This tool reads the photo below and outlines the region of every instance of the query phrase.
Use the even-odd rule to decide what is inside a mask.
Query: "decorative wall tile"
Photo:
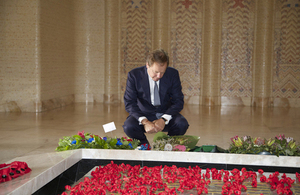
[[[221,81],[221,96],[226,97],[252,97],[252,57],[253,53],[254,25],[254,14],[255,1],[253,0],[236,1],[228,0],[223,0],[222,4],[223,8],[222,26],[222,46],[221,63],[222,67],[221,70],[222,74]]]
[[[201,58],[201,46],[202,42],[201,38],[202,34],[202,14],[203,5],[202,0],[186,1],[176,0],[171,2],[171,51],[169,51],[171,65],[179,71],[181,79],[184,94],[186,99],[196,96],[196,97],[200,95],[200,80]]]
[[[32,0],[15,1],[9,0],[1,0],[0,6],[0,112],[11,111],[36,112],[66,105],[75,101],[80,102],[102,102],[105,95],[105,72],[105,21],[106,15],[105,0],[54,0],[50,1]],[[222,42],[220,59],[221,63],[221,80],[217,79],[212,84],[221,85],[220,94],[222,101],[222,105],[251,105],[251,100],[260,97],[253,97],[253,84],[255,77],[253,73],[253,56],[261,54],[254,53],[255,35],[254,30],[257,26],[255,19],[257,6],[255,0],[222,0]],[[183,91],[187,103],[199,104],[199,98],[201,94],[201,69],[205,66],[202,55],[203,15],[206,3],[202,0],[171,0],[169,14],[170,20],[166,28],[170,30],[169,46],[170,65],[178,69],[181,77]],[[300,92],[300,0],[275,0],[274,52],[273,72],[267,75],[273,77],[272,88],[273,106],[299,107]],[[134,68],[145,65],[146,56],[152,49],[154,33],[153,22],[154,5],[152,0],[111,0],[120,2],[120,36],[115,38],[119,40],[120,55],[118,71],[120,71],[118,80],[119,84],[116,94],[121,94],[121,101],[126,86],[127,73]]]
[[[122,0],[121,3],[121,40],[121,79],[121,90],[123,95],[126,87],[127,73],[133,69],[145,65],[147,55],[151,49],[152,37],[151,29],[152,21],[151,17],[152,17],[152,0],[146,0],[142,1],[138,0],[130,1],[132,0]]]
[[[273,85],[273,98],[300,98],[300,32],[300,0],[276,0],[276,13],[274,45],[274,58],[275,66],[274,64]]]

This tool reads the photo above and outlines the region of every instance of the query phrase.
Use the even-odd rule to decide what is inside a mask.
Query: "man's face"
[[[151,66],[150,67],[148,63],[146,64],[148,73],[152,79],[152,80],[156,81],[160,80],[163,76],[166,70],[167,66],[167,62],[163,64],[160,64],[156,62],[153,62],[155,63]]]

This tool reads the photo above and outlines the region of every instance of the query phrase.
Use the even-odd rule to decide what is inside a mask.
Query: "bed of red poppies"
[[[209,193],[209,186],[212,180],[216,180],[223,181],[222,192],[223,195],[227,195],[231,194],[237,195],[247,191],[247,188],[245,184],[246,181],[251,183],[251,188],[257,188],[257,182],[265,182],[270,188],[270,190],[279,194],[293,194],[291,189],[292,185],[298,185],[295,180],[292,179],[285,174],[279,174],[279,172],[272,173],[267,178],[264,174],[264,171],[260,169],[257,173],[252,171],[248,171],[244,168],[240,170],[234,169],[230,171],[224,170],[218,170],[214,168],[202,170],[199,166],[186,168],[174,166],[139,167],[141,165],[132,166],[128,164],[122,164],[118,165],[113,162],[103,167],[99,166],[95,170],[91,172],[91,178],[85,176],[84,180],[73,187],[69,186],[70,185],[65,186],[66,190],[62,195],[80,195],[87,194],[91,195],[96,194],[118,194],[129,195],[142,194],[140,195],[153,194],[165,195],[172,194],[181,194],[190,190],[194,190],[198,194],[205,194]],[[299,182],[300,174],[296,172],[296,177]],[[170,187],[172,183],[177,183],[176,187]]]

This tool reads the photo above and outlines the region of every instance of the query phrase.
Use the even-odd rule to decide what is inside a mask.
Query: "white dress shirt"
[[[150,90],[150,96],[152,105],[154,105],[154,89],[155,81],[153,80],[152,79],[148,73],[149,82]],[[166,119],[165,124],[167,125],[172,118],[172,116],[167,114],[163,114],[162,112],[162,117]],[[140,122],[144,119],[148,119],[144,116],[138,118],[140,126],[142,123]],[[156,80],[158,87],[159,90],[159,81],[160,83],[159,79],[157,82]]]

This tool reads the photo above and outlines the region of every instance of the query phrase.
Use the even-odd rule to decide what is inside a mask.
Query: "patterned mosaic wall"
[[[171,39],[171,51],[168,51],[170,58],[170,66],[177,68],[180,72],[183,87],[183,91],[186,96],[199,96],[200,92],[200,73],[201,51],[201,27],[202,7],[201,0],[197,0],[189,4],[183,1],[178,0],[174,1],[171,1]],[[122,72],[121,85],[122,92],[124,92],[126,85],[127,73],[134,68],[144,65],[146,57],[149,52],[152,48],[152,1],[148,0],[144,1],[137,0],[133,1],[129,0],[122,0],[121,45]]]
[[[72,0],[66,1],[54,0],[50,1],[34,0],[1,0],[0,5],[1,28],[0,35],[0,111],[39,111],[57,106],[65,105],[74,101],[81,102],[103,102],[103,98],[106,94],[105,85],[109,80],[110,75],[105,75],[107,53],[105,42],[106,38],[105,29],[107,18],[107,0]],[[178,69],[180,73],[184,93],[188,103],[200,104],[199,98],[206,95],[201,82],[204,67],[208,65],[202,64],[204,53],[202,36],[208,34],[203,17],[207,10],[208,0],[162,0],[168,3],[161,14],[158,7],[161,0],[110,0],[111,4],[119,6],[116,10],[120,10],[119,16],[119,37],[115,37],[119,50],[116,56],[119,60],[119,64],[114,63],[115,71],[120,72],[116,89],[110,90],[119,94],[118,98],[123,96],[127,73],[134,68],[145,64],[145,58],[158,41],[152,39],[161,35],[154,29],[155,14],[160,14],[159,22],[165,16],[169,20],[165,26],[163,45],[170,45],[167,49],[170,56],[170,65]],[[208,83],[220,88],[220,98],[240,98],[249,100],[246,105],[250,105],[255,89],[265,80],[254,75],[255,67],[263,63],[254,63],[256,52],[255,42],[257,34],[257,18],[259,9],[257,0],[212,0],[212,13],[221,7],[222,25],[220,32],[221,41],[219,61],[221,77],[215,80],[211,79]],[[288,101],[285,106],[300,107],[300,0],[265,0],[276,6],[268,6],[268,13],[274,13],[274,25],[270,28],[274,34],[273,41],[267,43],[268,48],[272,47],[274,51],[272,56],[264,55],[273,60],[272,69],[261,75],[273,76],[268,85],[273,87],[271,98]],[[221,105],[228,105],[222,100]],[[274,106],[281,105],[274,102]]]
[[[152,22],[152,0],[146,0],[142,1],[138,0],[122,0],[122,4],[121,31],[121,64],[122,68],[121,77],[121,89],[123,94],[126,87],[127,73],[134,68],[145,65],[146,57],[151,49],[152,31],[151,32]]]
[[[202,17],[203,13],[202,12],[203,5],[202,0],[188,1],[175,0],[171,2],[171,42],[170,61],[173,67],[179,70],[182,82],[183,92],[186,98],[200,95],[200,77],[201,55]]]
[[[230,97],[252,97],[252,60],[253,50],[254,28],[254,15],[255,1],[251,0],[245,1],[241,1],[223,0],[222,5],[223,9],[222,28],[222,46],[221,63],[222,67],[221,69],[222,73],[221,84],[221,96]]]
[[[276,21],[275,26],[274,49],[274,60],[273,85],[273,94],[275,98],[300,98],[300,0],[276,0]]]

